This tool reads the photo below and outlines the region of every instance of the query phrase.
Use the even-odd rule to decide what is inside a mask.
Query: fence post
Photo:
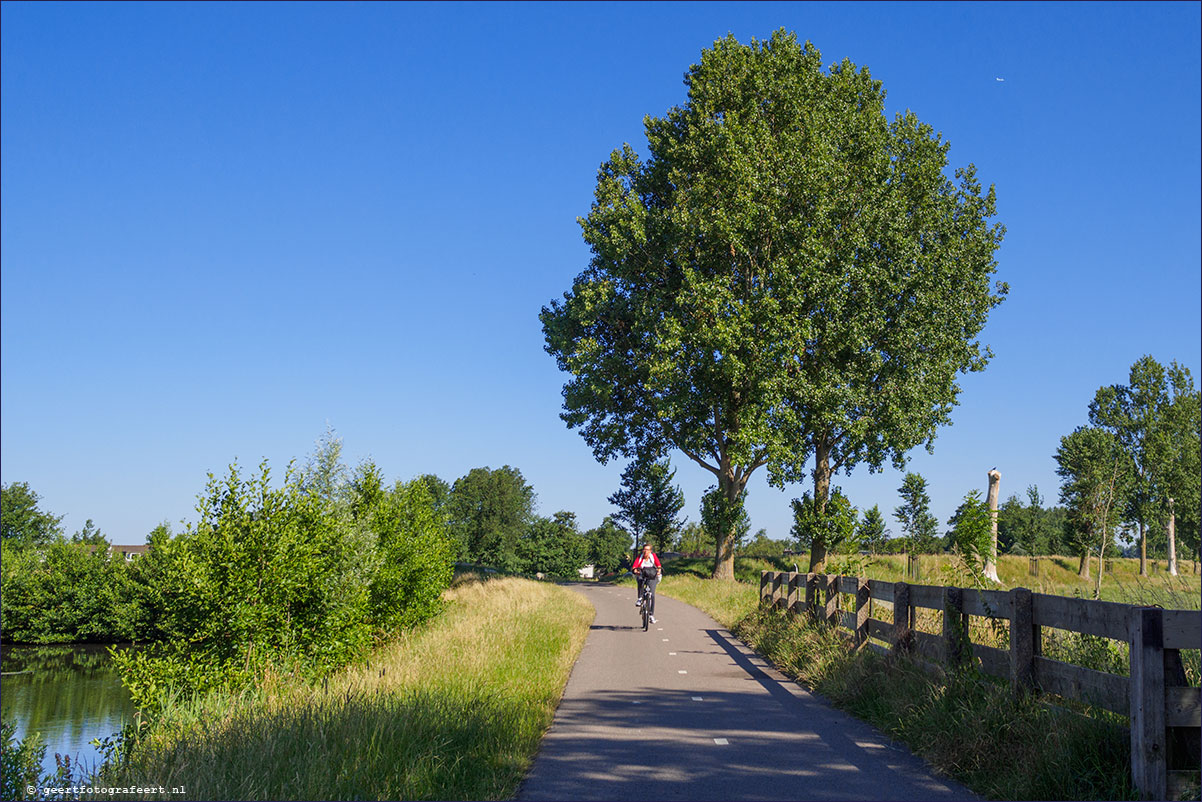
[[[1158,800],[1167,798],[1167,769],[1165,735],[1165,689],[1163,631],[1163,611],[1159,608],[1132,608],[1130,622],[1130,738],[1132,778],[1137,791],[1142,799]]]
[[[769,586],[771,581],[772,572],[766,571],[761,571],[760,589],[759,597],[761,606],[765,601],[765,600],[770,598]]]
[[[825,606],[823,618],[826,623],[831,626],[838,626],[838,575],[825,574],[824,579],[825,589],[824,596]]]
[[[786,610],[790,612],[798,612],[798,607],[800,603],[799,595],[799,587],[802,583],[802,578],[804,575],[797,573],[790,573],[789,578],[788,591],[787,595]]]
[[[894,586],[893,627],[893,648],[895,652],[908,652],[912,644],[912,632],[911,628],[912,614],[912,609],[910,605],[910,585],[905,582],[896,582]]]
[[[855,645],[859,647],[866,643],[868,639],[867,625],[869,614],[870,593],[868,580],[857,576],[857,585],[855,615],[856,619],[855,640]]]
[[[944,586],[943,591],[943,636],[946,662],[949,666],[958,667],[965,663],[972,649],[966,645],[968,638],[966,616],[963,612],[963,592],[959,587]]]
[[[1015,695],[1021,695],[1034,688],[1035,629],[1033,619],[1033,597],[1029,589],[1019,587],[1011,590],[1010,595],[1011,606],[1010,627],[1010,678],[1012,690]]]
[[[807,612],[812,619],[817,620],[818,614],[818,575],[813,573],[806,573],[805,603]]]

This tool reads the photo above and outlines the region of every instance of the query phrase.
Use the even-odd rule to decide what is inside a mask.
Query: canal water
[[[47,747],[43,765],[43,774],[55,772],[55,752],[71,757],[71,763],[90,771],[100,764],[101,756],[89,741],[114,735],[134,716],[134,709],[128,693],[121,684],[105,645],[67,646],[5,646],[0,647],[0,717],[17,725],[16,735],[20,739],[38,731]]]

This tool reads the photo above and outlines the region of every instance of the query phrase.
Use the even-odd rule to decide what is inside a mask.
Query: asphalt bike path
[[[948,800],[977,798],[967,788],[936,775],[928,765],[872,727],[832,707],[787,678],[697,608],[661,595],[656,597],[656,623],[643,632],[633,587],[585,583],[570,586],[593,604],[597,613],[551,726],[517,796],[518,800]]]

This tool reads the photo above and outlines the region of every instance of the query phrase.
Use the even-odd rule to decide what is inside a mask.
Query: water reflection
[[[55,771],[55,752],[70,756],[73,762],[92,769],[101,758],[89,742],[94,738],[110,736],[133,718],[134,710],[128,693],[121,684],[105,645],[81,646],[0,646],[0,717],[17,723],[17,737],[22,738],[33,732],[40,732],[47,748],[42,770],[47,773]]]

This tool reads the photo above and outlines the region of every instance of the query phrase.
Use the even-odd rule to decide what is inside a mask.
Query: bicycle
[[[650,611],[652,596],[652,581],[645,581],[642,596],[640,600],[640,610],[642,618],[642,625],[643,631],[648,631],[651,615]]]

